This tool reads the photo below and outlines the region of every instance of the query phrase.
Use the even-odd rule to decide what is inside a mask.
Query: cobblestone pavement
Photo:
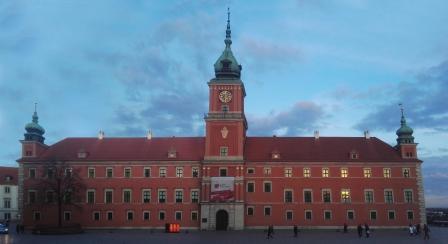
[[[174,234],[167,234],[160,231],[156,231],[152,233],[148,230],[123,230],[101,231],[88,231],[82,234],[72,235],[59,235],[55,236],[41,235],[33,235],[28,232],[24,234],[17,235],[15,232],[15,226],[12,224],[11,233],[7,235],[0,235],[0,244],[38,244],[42,243],[49,244],[57,243],[66,244],[98,244],[102,243],[107,244],[115,244],[161,243],[165,244],[174,243],[226,243],[234,244],[245,243],[243,244],[255,243],[259,244],[266,243],[329,243],[333,244],[342,243],[392,243],[396,244],[401,243],[423,243],[448,244],[448,228],[435,227],[431,227],[431,239],[425,241],[422,236],[409,236],[406,230],[373,230],[370,238],[358,238],[357,233],[351,231],[345,234],[337,231],[309,230],[304,230],[300,231],[297,238],[294,238],[292,231],[282,230],[276,230],[273,239],[266,239],[266,235],[264,231],[260,230],[253,230],[221,232],[209,231],[205,232],[193,231]]]

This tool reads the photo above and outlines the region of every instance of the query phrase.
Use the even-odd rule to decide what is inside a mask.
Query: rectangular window
[[[34,179],[36,178],[36,169],[34,168],[30,168],[29,171],[29,178]]]
[[[175,220],[181,221],[182,219],[182,212],[180,211],[176,211],[175,214]]]
[[[142,193],[143,203],[150,203],[151,199],[151,191],[146,189],[145,191],[144,189]]]
[[[183,201],[183,190],[175,190],[175,202],[178,203],[182,203]]]
[[[352,210],[348,210],[347,213],[347,219],[350,220],[354,220],[354,211]]]
[[[144,170],[144,177],[147,178],[151,177],[151,169],[147,167],[145,167]]]
[[[312,218],[312,211],[310,210],[305,210],[305,219],[307,220],[311,220]]]
[[[54,169],[52,168],[47,168],[47,178],[49,179],[53,179],[54,177]]]
[[[247,192],[254,192],[255,190],[255,183],[253,182],[248,182],[247,185]]]
[[[108,213],[107,211],[107,219],[108,221],[112,221],[113,219],[113,212],[109,211]]]
[[[384,193],[385,203],[391,203],[395,202],[393,200],[393,194],[392,190],[385,190]]]
[[[289,178],[292,177],[292,168],[286,168],[285,167],[284,172],[285,177]]]
[[[404,197],[405,203],[412,203],[413,201],[413,194],[412,190],[404,190]]]
[[[95,178],[95,168],[91,167],[89,167],[88,170],[88,178]]]
[[[160,169],[159,167],[159,177],[166,177],[167,175],[166,168],[165,167],[161,167]]]
[[[325,210],[324,213],[324,219],[327,220],[331,220],[332,216],[332,212],[329,210]]]
[[[220,177],[226,177],[227,175],[227,168],[221,168],[220,167],[219,172]]]
[[[199,201],[199,191],[197,190],[191,190],[191,199],[192,203],[198,203]]]
[[[193,167],[192,170],[192,177],[194,178],[198,178],[199,176],[199,168],[197,167]]]
[[[348,169],[346,168],[341,168],[341,177],[343,178],[347,178],[348,176]]]
[[[269,206],[270,207],[265,206],[264,209],[264,216],[271,216],[271,207]]]
[[[108,167],[107,169],[106,167],[106,177],[108,178],[112,178],[113,176],[113,168]]]
[[[126,167],[125,169],[124,167],[124,177],[127,178],[131,178],[132,174],[131,176],[131,168],[130,167]]]
[[[37,192],[33,190],[30,190],[28,193],[28,202],[30,203],[34,203],[36,202]]]
[[[46,202],[49,203],[53,203],[54,201],[54,193],[56,192],[52,191],[47,191],[46,194]]]
[[[329,168],[323,168],[322,171],[322,177],[326,178],[329,177]]]
[[[373,190],[366,190],[364,191],[365,199],[365,203],[373,203],[374,201],[374,194]]]
[[[350,203],[351,201],[350,190],[348,189],[342,189],[341,192],[341,201],[344,203]]]
[[[196,211],[192,211],[191,214],[191,220],[193,221],[197,221],[198,219],[198,212]]]
[[[391,169],[389,168],[383,168],[383,174],[384,178],[390,178],[391,176]]]
[[[105,192],[105,203],[108,204],[112,203],[113,201],[113,190],[111,189],[106,189]]]
[[[134,218],[133,219],[134,215],[133,211],[127,211],[127,219],[128,221],[132,221]]]
[[[67,211],[65,211],[64,214],[64,220],[66,221],[70,221],[71,219],[71,212]]]
[[[293,191],[291,190],[285,190],[284,193],[284,202],[287,203],[292,203],[293,201]]]
[[[254,214],[254,207],[247,207],[247,215],[249,216],[253,216]]]
[[[87,203],[91,204],[95,203],[95,190],[87,190]]]
[[[96,211],[94,212],[93,213],[93,220],[95,221],[99,221],[100,219],[100,212]]]
[[[407,211],[407,219],[409,220],[413,220],[414,219],[414,215],[413,211]]]
[[[403,172],[402,170],[403,174],[404,179],[405,178],[409,178],[410,176],[410,169],[408,168],[403,168]]]
[[[228,156],[228,147],[220,147],[220,156],[225,157],[223,156]]]
[[[371,168],[365,168],[363,169],[364,177],[365,178],[371,178]]]
[[[264,182],[264,192],[271,192],[272,191],[272,187],[271,182]]]
[[[271,168],[269,167],[265,167],[263,171],[264,171],[264,175],[271,175]]]
[[[303,177],[308,178],[311,176],[311,172],[310,168],[304,168],[303,171]]]
[[[183,177],[183,167],[176,167],[176,177],[181,178]]]
[[[165,220],[165,211],[159,211],[159,220]]]
[[[166,190],[160,190],[159,189],[158,194],[159,203],[165,203],[166,201]]]
[[[131,203],[131,191],[130,189],[127,189],[123,190],[123,203]]]
[[[8,209],[11,208],[11,199],[9,198],[4,198],[4,208]]]
[[[253,168],[247,168],[247,174],[254,174],[255,173],[255,169]]]
[[[143,220],[148,221],[150,220],[150,212],[148,211],[144,211],[143,214]]]
[[[331,201],[331,191],[328,189],[323,189],[322,192],[322,199],[324,203],[330,203]]]
[[[304,202],[307,203],[312,203],[312,191],[310,190],[304,190]]]
[[[39,212],[33,212],[33,220],[38,221],[41,219],[41,213]]]
[[[375,210],[371,210],[373,211],[370,211],[370,219],[372,220],[376,220],[377,218],[377,212]]]
[[[73,172],[72,168],[66,168],[64,174],[65,172],[65,177],[71,178],[72,176],[72,170]]]
[[[388,219],[390,220],[394,220],[395,218],[395,211],[391,210],[389,211],[388,212]]]
[[[289,210],[287,210],[286,213],[286,220],[293,220],[293,211]]]

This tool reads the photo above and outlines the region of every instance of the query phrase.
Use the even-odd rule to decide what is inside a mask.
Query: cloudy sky
[[[222,52],[224,44],[227,5],[231,7],[232,50],[243,67],[242,76],[247,91],[246,106],[250,135],[269,136],[274,135],[311,136],[314,130],[319,130],[322,136],[361,136],[364,130],[394,146],[400,118],[398,103],[403,103],[408,123],[414,130],[420,158],[425,161],[423,168],[428,206],[448,206],[448,24],[448,2],[444,0],[414,1],[311,0],[271,1],[177,1],[51,0],[32,1],[0,1],[0,165],[16,165],[25,124],[30,122],[35,102],[38,103],[39,122],[46,130],[46,144],[52,144],[66,137],[92,137],[103,129],[107,136],[143,136],[151,128],[156,136],[204,136],[203,114],[207,111],[208,88],[206,83],[214,76],[213,64]]]

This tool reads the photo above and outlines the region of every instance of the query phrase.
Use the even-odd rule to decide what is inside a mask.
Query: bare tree
[[[62,227],[63,208],[67,205],[75,206],[81,208],[79,204],[82,198],[82,194],[86,188],[82,179],[79,175],[79,168],[73,168],[65,162],[61,161],[52,161],[44,165],[43,178],[36,184],[37,190],[41,192],[41,196],[40,201],[46,203],[57,202],[58,220],[58,227]]]

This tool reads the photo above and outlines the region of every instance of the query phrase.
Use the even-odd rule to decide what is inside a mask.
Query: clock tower
[[[247,127],[247,123],[244,112],[244,104],[245,92],[244,85],[241,79],[241,65],[239,65],[232,52],[231,47],[230,12],[228,16],[225,43],[225,49],[214,65],[215,77],[208,82],[209,90],[209,110],[205,118],[206,129],[205,152],[202,171],[201,218],[201,229],[217,230],[236,229],[244,229],[244,147]]]

